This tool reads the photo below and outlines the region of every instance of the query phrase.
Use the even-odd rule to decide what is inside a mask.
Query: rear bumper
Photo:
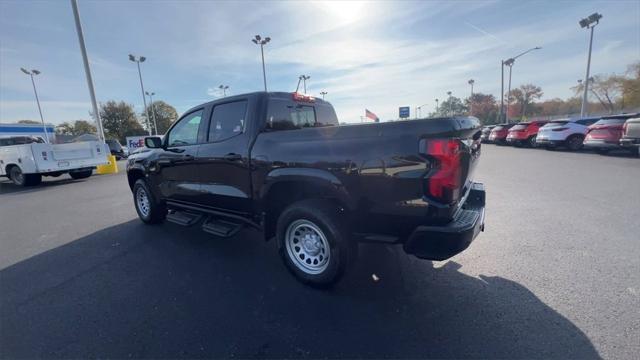
[[[417,257],[430,260],[445,260],[465,250],[480,232],[484,231],[485,209],[485,194],[484,185],[480,183],[474,183],[464,204],[450,223],[440,226],[418,226],[410,235],[404,245],[404,249],[406,253],[415,255]]]
[[[619,145],[623,147],[640,147],[640,138],[621,138],[619,142]]]
[[[542,138],[538,137],[536,139],[536,144],[540,145],[551,146],[559,146],[564,145],[565,141],[564,139],[562,140],[558,140],[546,138]]]
[[[597,149],[612,149],[619,148],[619,142],[616,140],[608,140],[593,139],[589,140],[585,140],[582,145],[586,148]]]

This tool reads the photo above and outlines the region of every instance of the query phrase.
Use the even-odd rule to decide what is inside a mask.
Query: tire
[[[292,204],[283,211],[278,219],[276,234],[279,252],[282,259],[289,271],[300,281],[311,286],[324,287],[334,284],[341,278],[349,264],[352,263],[357,253],[357,244],[349,238],[346,223],[341,217],[341,210],[331,202],[313,199],[300,201]]]
[[[134,185],[133,190],[133,198],[136,211],[140,219],[147,224],[158,224],[163,222],[167,213],[166,207],[163,203],[158,201],[155,197],[144,179],[138,179]]]
[[[93,170],[86,170],[84,171],[74,172],[70,172],[69,174],[71,178],[78,180],[87,178],[91,176]]]
[[[569,150],[573,151],[577,151],[581,149],[583,145],[583,140],[584,140],[583,136],[579,135],[571,135],[566,141],[566,146]]]
[[[535,135],[531,136],[527,139],[527,146],[531,148],[535,148],[537,147],[536,140],[537,136]]]

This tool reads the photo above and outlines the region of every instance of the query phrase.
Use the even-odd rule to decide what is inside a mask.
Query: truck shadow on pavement
[[[233,239],[215,239],[196,228],[183,228],[170,224],[149,227],[133,220],[88,235],[0,270],[0,358],[40,357],[167,358],[239,357],[244,358],[357,358],[599,358],[597,351],[582,331],[520,284],[498,276],[475,278],[462,273],[460,263],[450,262],[440,268],[405,255],[397,248],[361,244],[359,261],[346,278],[331,290],[316,290],[300,284],[283,268],[273,242],[264,242],[256,232],[243,231]]]
[[[38,185],[34,186],[20,186],[15,184],[9,180],[0,180],[0,194],[23,193],[30,192],[34,192],[46,190],[58,186],[74,183],[75,182],[84,181],[86,180],[77,180],[69,178],[61,178],[59,179],[51,180],[47,179]]]

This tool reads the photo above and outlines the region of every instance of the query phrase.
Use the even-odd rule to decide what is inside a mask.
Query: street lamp
[[[322,96],[323,101],[325,99],[325,95],[328,93],[325,91],[321,91],[320,93]]]
[[[306,93],[306,80],[310,79],[310,76],[306,75],[300,75],[298,80],[299,80],[296,88],[296,92],[298,92],[299,86],[301,81],[303,82],[304,90],[305,95]]]
[[[475,82],[473,79],[469,79],[471,80],[468,80],[468,84],[471,86],[471,92],[469,104],[470,104],[470,111],[469,113],[472,117],[473,113],[473,87]]]
[[[502,119],[502,113],[504,105],[503,106],[504,98],[504,65],[509,66],[509,76],[508,85],[507,100],[508,98],[507,105],[507,112],[506,110],[507,123],[509,122],[508,117],[510,102],[511,98],[510,97],[511,84],[512,72],[512,67],[514,64],[516,59],[532,51],[541,49],[543,48],[538,46],[527,50],[513,57],[506,60],[502,60],[502,65],[501,70],[502,74],[501,97],[501,103],[500,116]]]
[[[428,104],[426,103],[416,107],[416,112],[415,110],[416,116],[416,118],[420,118],[421,116],[421,111],[422,107],[426,106]],[[420,116],[418,115],[418,111],[420,111]]]
[[[228,85],[219,85],[219,87],[217,87],[223,91],[223,97],[226,97],[226,90],[230,88],[229,87]]]
[[[453,98],[451,98],[452,92],[450,91],[447,92],[449,104],[449,115],[452,115],[452,103],[451,99]]]
[[[151,127],[149,121],[149,116],[147,107],[146,102],[145,92],[141,75],[140,63],[145,61],[147,57],[141,56],[137,57],[131,54],[128,55],[130,61],[135,62],[137,65],[139,76],[140,83],[141,87],[141,91],[143,96],[143,103],[147,119],[146,119],[148,130],[149,135],[151,135]]]
[[[45,123],[43,117],[36,88],[33,76],[35,75],[39,75],[41,72],[35,69],[33,69],[29,71],[24,68],[20,68],[21,71],[26,74],[30,76],[31,78],[32,83],[36,100],[41,120],[43,127],[43,131],[44,129],[46,143],[49,143],[49,139]]]
[[[155,135],[158,135],[158,131],[157,124],[156,120],[155,113],[154,105],[152,97],[152,96],[156,94],[154,92],[148,93],[150,92],[145,92],[148,97],[149,95],[150,100],[150,104],[152,113],[153,123],[154,123]]]
[[[264,85],[264,89],[265,93],[267,91],[266,76],[265,65],[264,56],[264,52],[263,47],[272,39],[269,37],[265,37],[264,39],[259,35],[255,35],[254,39],[251,40],[255,44],[260,45],[262,61],[263,77]]]
[[[439,99],[436,98],[435,101],[436,105],[436,109],[435,111],[437,115],[439,113],[439,109],[438,105],[439,103]]]
[[[595,26],[599,23],[599,21],[602,17],[602,15],[598,13],[594,13],[590,15],[590,16],[579,21],[580,27],[590,29],[590,38],[588,56],[587,66],[585,79],[584,86],[583,96],[581,108],[581,118],[585,116],[585,113],[587,101],[588,81],[589,77],[591,57],[592,49],[593,35]]]

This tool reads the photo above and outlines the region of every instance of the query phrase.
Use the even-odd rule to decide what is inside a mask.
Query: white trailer
[[[13,141],[18,138],[2,138],[0,142],[0,176],[6,176],[17,185],[24,186],[38,185],[44,176],[51,176],[56,177],[68,172],[73,179],[82,179],[91,176],[94,168],[99,165],[108,164],[109,148],[103,143],[93,141],[62,144],[48,144],[40,142],[25,143],[24,139],[20,141]]]

